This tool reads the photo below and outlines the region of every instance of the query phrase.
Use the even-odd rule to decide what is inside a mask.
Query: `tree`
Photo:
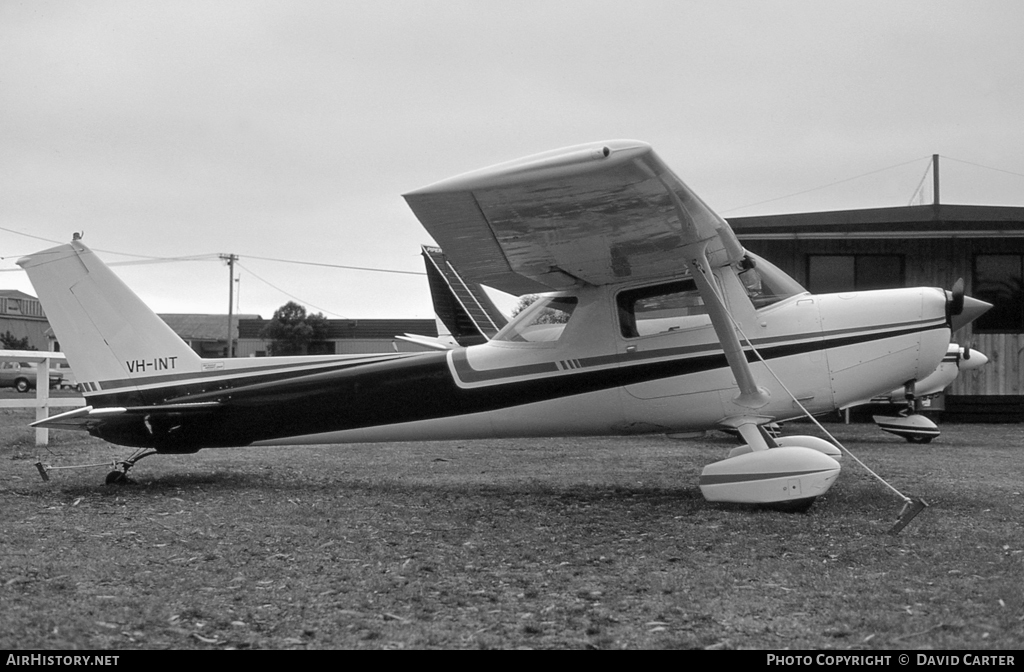
[[[320,313],[309,315],[304,307],[295,302],[290,301],[276,311],[272,319],[260,332],[260,337],[271,341],[269,348],[271,355],[301,355],[308,354],[312,351],[323,351],[328,334],[328,320]]]
[[[16,338],[9,330],[0,335],[0,348],[12,350],[37,350],[37,348],[31,345],[27,336],[22,338]]]
[[[571,314],[572,310],[566,311],[560,308],[543,308],[540,313],[533,317],[531,324],[559,324],[567,322]],[[541,298],[538,294],[527,294],[519,297],[518,302],[511,312],[512,317],[516,316]]]
[[[535,302],[540,298],[538,294],[527,294],[519,297],[517,303],[511,311],[511,317],[515,317],[524,310]]]

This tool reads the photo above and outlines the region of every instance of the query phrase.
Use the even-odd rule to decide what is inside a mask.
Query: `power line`
[[[994,171],[1008,174],[1020,177],[1024,177],[1024,174],[988,166],[947,156],[942,157],[952,161],[966,164]]]
[[[111,262],[107,265],[114,266],[121,266],[142,265],[179,262],[188,261],[209,261],[217,259],[224,255],[216,253],[207,253],[198,255],[188,255],[176,257],[152,257],[131,261]],[[125,254],[123,253],[113,253],[116,254]],[[98,250],[102,252],[106,252],[102,250]]]
[[[242,255],[247,258],[252,259],[285,263],[343,269],[387,273],[426,276],[425,272],[390,269],[333,264],[318,262],[312,262],[253,256],[254,255]]]
[[[216,254],[199,255],[192,257],[183,257],[169,258],[135,254],[95,248],[93,251],[122,256],[134,257],[155,263],[159,263],[163,261],[174,261],[199,259],[203,257],[216,257]],[[60,241],[26,233],[5,227],[0,227],[0,230],[26,237],[31,238],[58,245],[65,243],[67,241]],[[124,265],[131,262],[116,262],[110,265],[120,264]],[[15,255],[0,257],[0,259],[5,259],[14,257]],[[147,263],[145,261],[137,263]]]
[[[841,180],[809,189],[783,196],[725,210],[719,211],[722,214],[781,200],[823,189],[896,168],[915,163],[927,157],[920,157],[913,160],[879,169]]]
[[[279,291],[286,296],[320,311],[325,312],[343,320],[350,319],[342,314],[314,305],[308,301],[302,299],[259,277],[248,267],[237,261],[238,267],[247,271],[249,275],[267,286]]]
[[[166,263],[185,261],[207,261],[222,258],[222,253],[210,253],[172,257],[161,257],[120,252],[95,248],[93,251],[123,256],[136,257],[137,261],[110,262],[108,266],[121,266]],[[335,264],[265,257],[250,255],[240,255],[252,259],[292,264],[351,270],[420,276],[426,276],[425,272]],[[55,244],[63,244],[59,241],[26,233],[4,227],[0,227],[0,231],[3,231]],[[0,260],[19,258],[26,255],[14,255],[0,256]],[[0,272],[13,272],[21,269],[0,269]]]

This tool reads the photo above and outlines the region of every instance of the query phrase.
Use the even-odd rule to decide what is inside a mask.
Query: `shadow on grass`
[[[126,498],[138,503],[148,500],[159,502],[168,497],[186,496],[214,499],[225,497],[240,500],[257,494],[268,503],[316,497],[331,499],[353,497],[391,502],[414,502],[424,506],[449,507],[457,500],[475,500],[494,510],[513,510],[526,506],[554,510],[590,509],[611,514],[646,510],[656,515],[689,516],[718,513],[743,516],[755,519],[764,514],[781,514],[799,519],[829,503],[816,504],[806,508],[707,502],[697,487],[626,487],[618,485],[583,484],[555,485],[534,481],[511,482],[496,484],[447,484],[359,478],[323,480],[310,483],[283,477],[278,473],[247,473],[213,472],[209,473],[182,473],[135,479],[120,485],[77,485],[61,488],[65,497],[71,499],[84,496]]]

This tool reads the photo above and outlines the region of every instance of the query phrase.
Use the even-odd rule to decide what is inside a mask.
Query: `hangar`
[[[746,248],[771,260],[813,292],[836,292],[902,286],[937,286],[949,289],[959,277],[965,280],[967,294],[994,304],[994,309],[953,336],[957,342],[970,345],[990,358],[987,366],[962,374],[945,394],[943,419],[982,422],[1018,422],[1024,419],[1024,261],[1024,207],[937,204],[731,218],[727,219]]]
[[[47,333],[49,325],[38,299],[18,290],[0,290],[0,334],[9,333],[16,339],[27,339],[30,346],[40,350],[48,350],[48,342]]]

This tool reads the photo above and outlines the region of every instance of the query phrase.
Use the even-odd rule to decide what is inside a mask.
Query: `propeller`
[[[958,278],[950,292],[947,292],[947,312],[950,317],[958,316],[963,313],[964,304],[965,290],[963,278]]]
[[[974,298],[965,296],[965,291],[963,278],[959,278],[954,284],[951,290],[945,292],[947,300],[946,308],[947,318],[952,331],[955,332],[968,324],[991,308],[992,304]]]
[[[960,355],[957,364],[958,368],[962,371],[977,369],[985,365],[989,360],[985,354],[973,348],[974,343],[970,342],[960,347]]]

